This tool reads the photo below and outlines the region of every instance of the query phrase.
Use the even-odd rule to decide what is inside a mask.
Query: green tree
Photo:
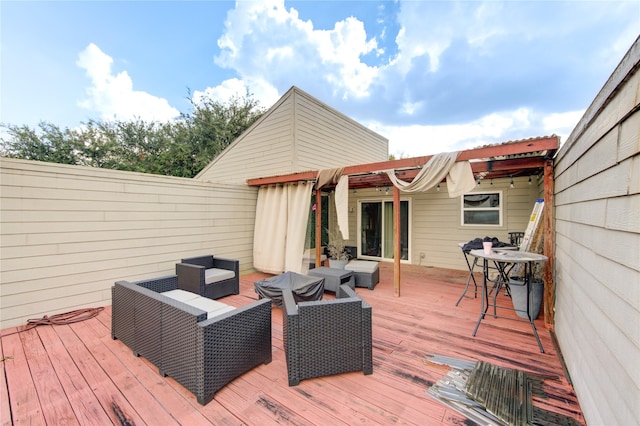
[[[35,130],[26,126],[0,125],[6,129],[7,139],[2,137],[0,155],[25,159],[176,176],[193,177],[260,117],[265,112],[248,92],[245,97],[235,97],[226,103],[214,100],[206,96],[196,101],[190,95],[192,111],[181,114],[180,118],[169,123],[149,122],[138,119],[127,121],[101,121],[91,120],[77,129],[61,129],[53,124],[42,121]]]
[[[74,131],[67,129],[63,131],[53,124],[46,122],[40,122],[38,126],[39,131],[32,129],[25,125],[21,126],[11,125],[4,126],[10,138],[11,143],[6,144],[3,138],[1,155],[31,160],[44,161],[66,164],[79,164],[82,148],[77,139]]]
[[[178,123],[180,135],[185,138],[182,142],[190,148],[191,158],[196,174],[238,137],[262,115],[264,111],[248,92],[244,97],[232,97],[228,103],[222,103],[206,96],[197,101],[193,100],[193,96],[189,96],[193,111],[189,114],[182,114],[182,120]]]

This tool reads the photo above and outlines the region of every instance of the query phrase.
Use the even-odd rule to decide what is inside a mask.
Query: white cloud
[[[169,105],[166,99],[156,97],[145,92],[134,90],[132,81],[126,70],[114,75],[112,69],[113,59],[101,51],[99,47],[91,42],[78,56],[77,65],[85,70],[87,75],[91,81],[91,86],[86,89],[87,98],[79,102],[80,107],[99,113],[102,119],[108,120],[112,119],[125,120],[137,118],[148,121],[168,121],[178,116],[180,112]]]
[[[544,57],[544,61],[555,66],[538,69],[528,64],[530,53],[517,46],[534,47],[536,56],[553,49],[543,47],[558,30],[559,16],[548,21],[545,11],[530,4],[520,7],[510,3],[479,2],[475,3],[401,2],[399,7],[397,37],[394,41],[368,36],[363,21],[353,17],[338,20],[328,29],[317,29],[311,20],[303,20],[294,8],[286,8],[283,0],[266,0],[262,2],[239,1],[227,14],[224,31],[217,41],[220,52],[214,61],[218,66],[237,73],[237,77],[211,83],[216,85],[193,93],[194,100],[203,95],[222,101],[249,93],[264,107],[271,107],[291,85],[297,85],[327,103],[390,139],[390,152],[399,155],[423,155],[515,139],[556,134],[566,139],[582,112],[561,112],[579,108],[568,94],[571,84],[560,84],[550,77],[567,78],[565,71],[581,59],[558,63],[557,56]],[[92,83],[83,106],[100,112],[103,116],[175,117],[178,113],[166,100],[135,90],[127,72],[113,73],[113,60],[92,43],[79,56],[78,65],[85,69]],[[370,64],[385,49],[398,52],[394,58],[379,58],[378,64]],[[563,18],[573,8],[561,7],[559,15]],[[561,28],[565,33],[578,24],[574,22]],[[577,48],[558,52],[563,58]],[[399,118],[404,124],[392,123]]]
[[[547,135],[555,134],[561,137],[561,141],[565,142],[570,134],[584,114],[584,109],[579,111],[573,111],[561,113],[553,113],[546,117],[542,120],[543,128],[548,132]]]
[[[400,112],[403,114],[409,115],[413,115],[423,104],[423,102],[406,102],[401,105]]]
[[[367,36],[363,22],[350,16],[345,20],[336,23],[333,31],[314,31],[313,38],[317,44],[317,48],[323,63],[335,65],[338,73],[332,73],[329,82],[346,92],[342,98],[348,98],[347,94],[351,94],[357,97],[363,97],[369,95],[369,88],[377,73],[376,68],[368,66],[361,61],[360,57],[377,49],[376,39],[367,40]]]
[[[523,107],[517,110],[505,113],[494,113],[468,123],[445,125],[426,125],[392,126],[377,122],[363,123],[372,130],[388,138],[389,142],[389,153],[394,155],[398,158],[430,155],[445,152],[470,149],[489,144],[501,143],[513,139],[513,134],[525,136],[521,138],[549,136],[553,134],[561,137],[561,142],[565,141],[582,116],[585,111],[575,111],[551,114],[540,119],[545,134],[530,134],[531,124],[535,119],[535,113]]]
[[[371,129],[389,139],[389,152],[397,157],[411,157],[429,155],[456,150],[472,149],[479,146],[501,142],[507,133],[521,128],[528,129],[531,113],[525,109],[520,109],[512,112],[500,114],[494,113],[469,123],[434,126],[428,125],[390,126],[375,122],[365,124]]]
[[[261,107],[270,108],[280,97],[277,89],[263,80],[240,80],[235,78],[226,80],[214,87],[207,88],[203,91],[194,91],[192,99],[197,103],[205,95],[209,98],[223,103],[235,97],[240,98],[244,97],[248,92],[254,100],[258,101]]]
[[[369,95],[369,90],[377,75],[377,68],[366,65],[360,58],[364,55],[377,52],[378,47],[375,38],[368,39],[363,22],[352,17],[336,22],[332,30],[315,30],[312,21],[302,21],[294,8],[287,10],[283,0],[273,0],[268,2],[237,2],[235,9],[229,12],[225,24],[225,33],[217,40],[221,52],[214,60],[219,66],[235,70],[251,89],[253,83],[262,81],[277,82],[288,82],[287,86],[314,87],[322,80],[328,92],[342,99],[361,98]]]

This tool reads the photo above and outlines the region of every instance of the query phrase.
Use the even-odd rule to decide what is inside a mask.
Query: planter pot
[[[330,268],[339,269],[344,269],[348,262],[348,260],[343,260],[329,259],[329,264]]]
[[[517,315],[522,318],[528,319],[526,312],[527,308],[526,287],[522,278],[520,277],[511,277],[509,285],[512,302]],[[543,281],[534,279],[530,286],[529,303],[529,312],[532,319],[536,319],[540,312],[542,302],[544,286]]]

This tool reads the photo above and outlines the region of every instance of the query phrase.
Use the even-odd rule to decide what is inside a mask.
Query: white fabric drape
[[[451,198],[460,196],[473,190],[476,184],[471,167],[470,161],[463,161],[461,162],[456,162],[449,171],[446,178],[446,182],[449,196]]]
[[[312,185],[293,183],[295,184],[278,185],[261,187],[258,192],[254,233],[254,241],[253,258],[254,268],[260,271],[273,274],[279,274],[286,271],[301,272],[305,236]]]
[[[277,274],[281,273],[284,266],[284,258],[286,239],[286,228],[287,216],[281,212],[282,206],[287,206],[287,191],[285,187],[280,185],[274,186],[265,186],[259,188],[256,208],[256,217],[254,231],[253,256],[254,269],[268,273]]]
[[[412,182],[406,182],[396,177],[394,169],[385,171],[394,186],[405,192],[424,192],[434,187],[438,184],[446,177],[449,196],[454,197],[470,191],[474,188],[475,184],[470,164],[468,161],[456,163],[458,152],[435,154],[420,171]]]
[[[316,183],[315,184],[315,189],[318,190],[330,185],[335,185],[334,203],[336,210],[338,228],[342,235],[343,239],[347,240],[349,237],[348,210],[348,175],[342,176],[344,168],[337,168],[333,169],[324,169],[319,171]]]
[[[285,257],[284,271],[290,271],[298,273],[302,273],[302,260],[305,250],[304,246],[309,215],[310,202],[312,189],[312,184],[288,185],[288,221],[286,238]]]
[[[337,224],[344,240],[349,240],[349,234],[348,212],[349,180],[348,175],[341,176],[335,189],[335,205],[337,216]]]

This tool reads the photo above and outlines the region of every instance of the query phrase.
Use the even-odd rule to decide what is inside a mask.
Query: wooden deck
[[[447,373],[448,367],[425,362],[425,355],[434,354],[474,361],[478,360],[554,378],[544,382],[547,399],[535,398],[534,405],[584,422],[575,393],[565,377],[557,351],[541,320],[536,323],[546,353],[540,353],[528,323],[490,317],[482,322],[475,338],[471,335],[480,310],[480,300],[464,299],[457,308],[454,304],[464,287],[465,272],[415,266],[403,266],[401,296],[394,297],[392,264],[381,263],[381,283],[372,291],[362,287],[355,290],[373,307],[373,374],[352,373],[301,381],[299,386],[289,387],[283,350],[281,309],[273,308],[273,362],[256,368],[233,381],[217,393],[214,400],[205,406],[200,406],[191,394],[170,378],[161,378],[156,368],[143,358],[136,358],[123,343],[110,337],[111,310],[108,306],[95,318],[69,325],[43,326],[18,334],[4,335],[16,329],[3,330],[0,390],[0,424],[58,425],[87,424],[184,425],[264,425],[273,424],[296,425],[381,424],[456,425],[473,423],[426,394],[427,389]],[[240,307],[256,297],[252,283],[267,275],[251,274],[241,278],[241,294],[221,299],[226,303]]]

